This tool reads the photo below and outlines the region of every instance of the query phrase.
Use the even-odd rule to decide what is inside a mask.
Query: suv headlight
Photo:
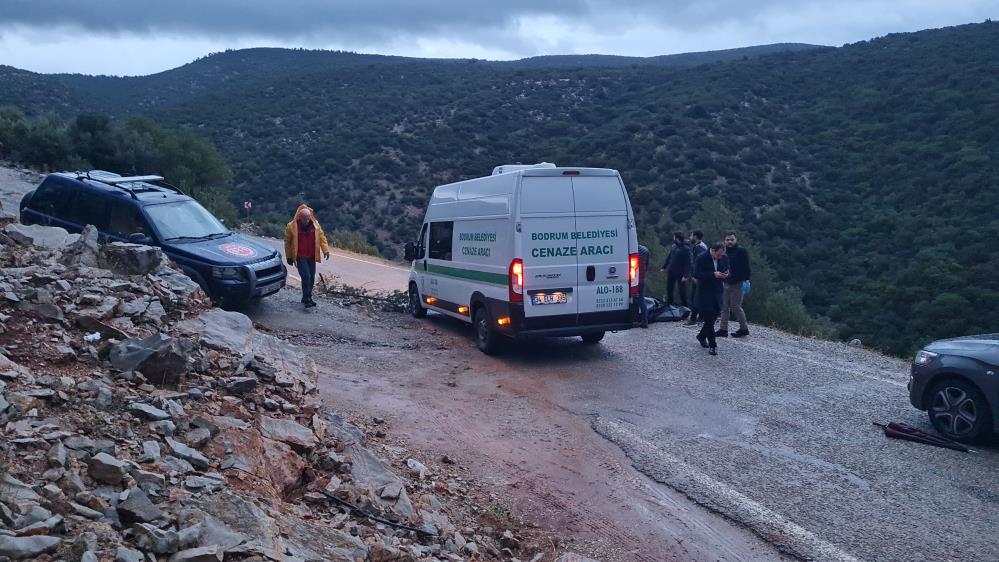
[[[920,350],[916,355],[914,360],[914,364],[919,365],[926,365],[938,356],[938,354],[924,350]]]
[[[245,279],[245,273],[242,267],[212,267],[212,274],[214,278],[228,280],[240,280]]]

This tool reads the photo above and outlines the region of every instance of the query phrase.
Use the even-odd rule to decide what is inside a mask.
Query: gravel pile
[[[0,241],[0,560],[171,561],[176,562],[294,560],[310,561],[501,560],[542,560],[542,556],[522,545],[512,530],[451,521],[449,506],[469,491],[449,470],[394,451],[389,460],[366,443],[367,429],[378,428],[380,419],[365,429],[322,407],[318,397],[316,365],[288,343],[258,331],[245,315],[211,308],[203,292],[155,248],[119,243],[100,245],[92,228],[73,236],[60,229],[7,224]]]

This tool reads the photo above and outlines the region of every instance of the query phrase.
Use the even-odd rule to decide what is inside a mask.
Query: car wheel
[[[413,317],[418,319],[427,317],[427,310],[422,305],[420,294],[415,284],[411,284],[409,287],[409,312]]]
[[[588,344],[595,344],[601,341],[605,337],[605,332],[600,332],[585,334],[581,336],[583,343]]]
[[[960,379],[951,379],[938,382],[931,387],[929,394],[929,406],[927,411],[931,422],[938,432],[950,439],[963,442],[973,442],[981,440],[990,433],[992,421],[990,407],[985,397],[975,385]]]
[[[480,351],[488,355],[493,355],[497,353],[499,348],[499,335],[492,326],[492,322],[489,314],[485,307],[480,305],[475,308],[473,323],[475,330],[475,335],[476,345]]]

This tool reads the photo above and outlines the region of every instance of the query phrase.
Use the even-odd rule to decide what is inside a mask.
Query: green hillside
[[[799,286],[809,312],[830,318],[841,335],[904,354],[930,338],[999,329],[999,262],[991,250],[999,228],[999,23],[986,23],[886,37],[833,49],[788,47],[772,54],[727,55],[674,67],[656,58],[624,62],[601,57],[539,58],[511,63],[424,60],[324,52],[263,49],[222,53],[161,74],[137,78],[43,76],[0,67],[0,105],[11,104],[31,114],[54,111],[68,115],[90,111],[121,117],[138,114],[203,135],[216,145],[232,167],[236,195],[283,219],[302,198],[313,204],[329,228],[360,231],[388,257],[415,233],[424,206],[434,185],[489,173],[499,163],[543,161],[618,168],[626,180],[642,229],[667,240],[672,229],[694,227],[705,199],[733,210],[757,253],[770,261],[780,285]]]

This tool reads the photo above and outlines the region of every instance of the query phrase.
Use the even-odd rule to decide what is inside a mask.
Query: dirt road
[[[999,558],[995,529],[999,527],[999,488],[995,479],[999,454],[993,446],[972,455],[884,439],[871,420],[894,420],[929,429],[924,416],[907,403],[905,364],[873,353],[756,328],[747,340],[723,340],[718,358],[707,356],[694,340],[692,330],[670,323],[608,336],[601,345],[587,348],[574,338],[521,345],[494,359],[476,352],[466,325],[437,315],[420,322],[401,315],[364,312],[322,304],[309,315],[287,314],[295,295],[287,292],[250,312],[258,322],[304,345],[322,367],[322,390],[335,406],[390,419],[389,436],[431,455],[449,454],[487,483],[487,489],[538,524],[565,532],[584,550],[603,560],[773,560],[783,551],[818,560],[987,560]]]
[[[0,165],[0,204],[4,211],[17,215],[19,208],[19,203],[23,195],[36,187],[44,176],[17,168],[9,167]]]
[[[317,267],[317,272],[330,275],[339,283],[378,292],[405,291],[408,284],[409,270],[396,263],[378,258],[337,249],[333,249],[331,260],[321,262]],[[254,237],[258,241],[275,249],[284,254],[283,241],[268,238]],[[300,281],[294,268],[289,268],[289,274],[295,282]]]

